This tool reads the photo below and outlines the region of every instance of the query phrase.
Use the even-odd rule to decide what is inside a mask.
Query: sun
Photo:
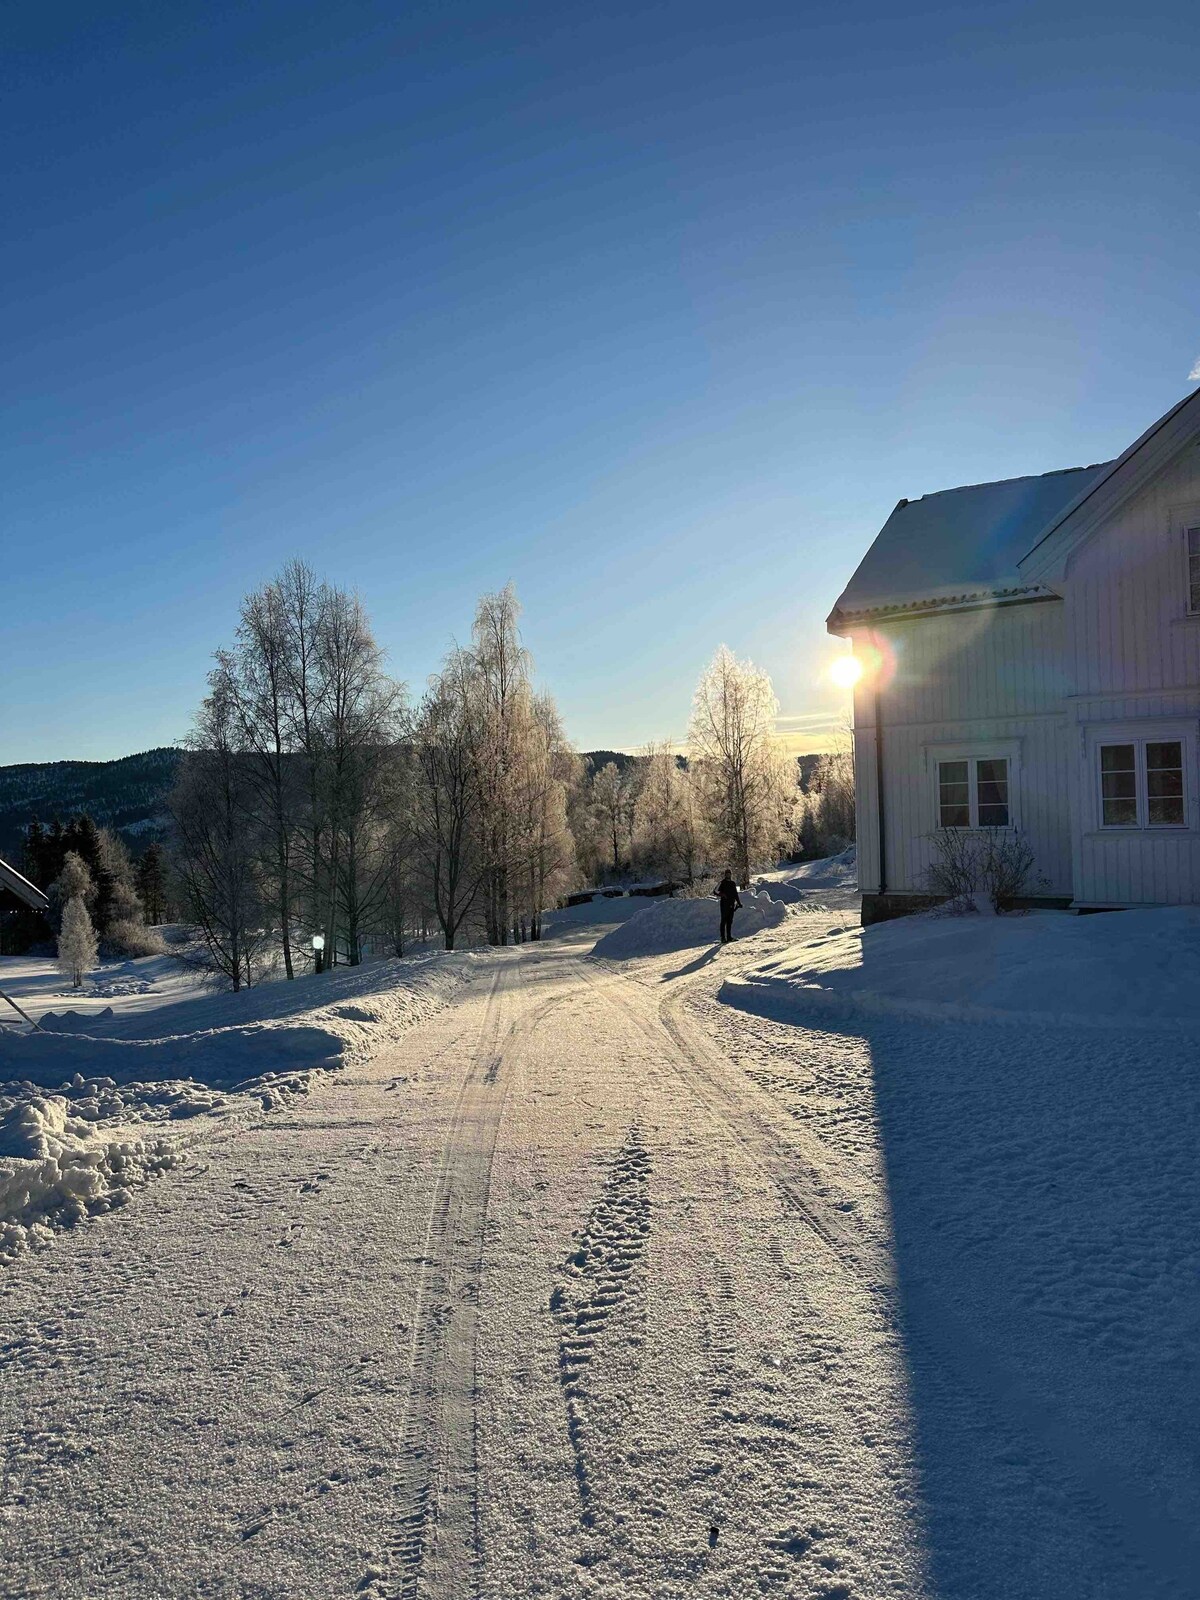
[[[864,670],[862,663],[854,654],[838,656],[830,665],[829,674],[834,683],[845,689],[852,689],[861,678]]]

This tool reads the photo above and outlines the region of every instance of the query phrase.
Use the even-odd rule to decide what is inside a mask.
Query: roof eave
[[[0,889],[7,889],[32,909],[44,912],[49,908],[49,899],[45,894],[0,857]]]
[[[973,591],[960,591],[950,594],[883,600],[868,606],[844,607],[839,602],[827,619],[827,632],[843,637],[885,621],[907,620],[956,612],[992,609],[1010,605],[1052,600],[1061,598],[1041,583]]]

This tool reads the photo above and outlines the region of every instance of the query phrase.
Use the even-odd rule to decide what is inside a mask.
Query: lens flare
[[[834,683],[845,689],[852,689],[861,678],[864,670],[862,661],[856,656],[852,654],[837,657],[830,665],[829,674]]]

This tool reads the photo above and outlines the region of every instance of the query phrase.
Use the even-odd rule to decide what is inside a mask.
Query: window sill
[[[1190,825],[1162,825],[1151,827],[1131,826],[1094,829],[1082,835],[1084,841],[1099,840],[1108,840],[1125,837],[1184,837],[1195,836],[1198,830]]]

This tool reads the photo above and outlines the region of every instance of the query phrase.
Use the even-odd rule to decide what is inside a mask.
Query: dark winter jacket
[[[719,884],[716,892],[720,900],[722,910],[727,911],[742,905],[736,883],[731,880],[722,880]]]

